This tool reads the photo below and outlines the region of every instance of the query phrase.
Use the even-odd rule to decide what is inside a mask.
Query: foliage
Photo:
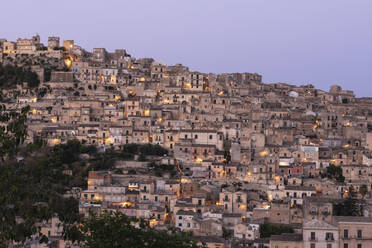
[[[149,170],[154,172],[156,176],[160,177],[166,172],[170,173],[171,176],[175,176],[177,174],[176,169],[177,168],[173,165],[161,164],[157,164],[157,163],[153,161],[148,164],[148,168]]]
[[[279,235],[283,233],[293,233],[294,231],[292,227],[283,225],[267,223],[264,223],[260,225],[260,237],[262,238],[266,238],[271,236],[272,235]]]
[[[152,155],[160,156],[167,155],[169,151],[159,145],[147,144],[127,144],[123,146],[122,153],[132,154],[143,155],[145,156]]]
[[[57,50],[66,51],[65,47],[54,47],[53,50]]]
[[[164,154],[168,154],[168,150],[167,150],[159,145],[147,144],[137,144],[131,143],[133,144],[128,144],[124,145],[119,155],[120,158],[123,159],[128,160],[132,160],[134,157],[134,155],[139,155],[139,161],[147,161],[146,156],[150,156],[152,155],[159,156],[163,156]]]
[[[31,87],[36,87],[39,85],[40,81],[38,75],[34,72],[27,68],[23,67],[19,67],[7,64],[5,66],[0,63],[0,88],[13,88],[18,84],[22,84],[27,81],[28,86]]]
[[[45,68],[44,71],[44,80],[45,82],[49,82],[51,78],[51,74],[52,70],[51,68]]]
[[[195,248],[199,247],[196,242],[191,239],[191,234],[182,232],[178,232],[174,229],[159,231],[152,229],[148,222],[142,219],[131,218],[121,213],[110,214],[106,212],[100,216],[97,216],[92,214],[90,218],[83,220],[81,225],[79,228],[75,228],[69,235],[70,238],[81,243],[83,248],[120,248],[129,247],[134,248],[139,247],[174,248]]]
[[[18,146],[23,143],[27,133],[27,127],[26,125],[27,115],[30,109],[29,106],[22,108],[20,112],[12,110],[7,110],[5,106],[0,104],[0,122],[5,124],[0,126],[0,157],[3,161],[7,156],[12,158],[16,153]]]
[[[331,164],[327,167],[326,176],[330,179],[334,179],[338,181],[339,182],[344,182],[345,178],[342,174],[342,168],[340,166],[336,166],[332,164]]]
[[[348,192],[348,196],[352,198],[355,198],[357,194],[357,193],[354,188],[352,184],[349,188]]]
[[[225,150],[224,153],[224,163],[227,164],[231,161],[231,155],[229,150]]]
[[[77,200],[70,198],[66,199],[62,196],[70,187],[72,181],[70,176],[63,174],[63,168],[50,157],[43,157],[38,160],[31,159],[21,163],[13,162],[9,161],[5,163],[0,164],[0,219],[2,220],[0,226],[0,247],[9,241],[23,242],[29,237],[37,231],[35,224],[43,220],[49,220],[56,212],[61,220],[66,222],[66,224],[71,223],[79,219],[78,210],[78,204]]]
[[[222,237],[226,240],[230,239],[233,235],[233,230],[227,229],[224,227],[222,229],[223,232]]]
[[[351,197],[348,197],[345,201],[341,203],[333,204],[333,215],[336,216],[360,216],[360,211],[357,200]]]
[[[35,49],[38,51],[44,51],[48,50],[48,48],[44,46],[40,46]]]
[[[362,196],[364,199],[365,195],[369,192],[368,191],[367,185],[364,184],[360,186],[359,191],[359,192]]]

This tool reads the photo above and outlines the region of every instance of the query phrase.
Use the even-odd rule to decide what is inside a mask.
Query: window
[[[327,248],[332,248],[332,244],[327,244]]]
[[[326,214],[328,214],[329,213],[328,208],[327,206],[326,209],[325,207],[323,213]]]
[[[348,248],[348,244],[346,243],[344,243],[344,248]]]
[[[327,232],[326,235],[326,240],[334,240],[333,235],[333,233],[331,233]]]
[[[179,216],[179,220],[182,220],[182,216]]]
[[[214,137],[211,135],[209,135],[209,139],[212,139]]]
[[[357,244],[357,248],[362,248],[362,244]]]
[[[348,229],[344,229],[344,238],[348,238]]]
[[[310,246],[310,248],[315,248],[315,246],[316,248],[315,243],[311,243]]]
[[[357,230],[357,236],[358,238],[362,238],[362,230]]]
[[[311,232],[311,240],[315,240],[315,232]]]

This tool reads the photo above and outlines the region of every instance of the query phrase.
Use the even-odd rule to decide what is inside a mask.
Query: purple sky
[[[134,58],[150,57],[168,64],[183,63],[193,70],[204,72],[256,72],[263,75],[263,80],[268,83],[277,82],[285,82],[299,85],[311,83],[318,88],[328,90],[330,85],[339,83],[343,88],[353,90],[359,97],[372,95],[372,0],[313,0],[309,1],[291,0],[133,0],[66,0],[62,1],[42,0],[13,0],[1,3],[0,27],[0,36],[14,41],[18,37],[29,37],[38,32],[45,43],[48,36],[59,36],[63,39],[74,39],[76,43],[89,50],[95,47],[104,47],[110,51],[116,48],[125,48]]]

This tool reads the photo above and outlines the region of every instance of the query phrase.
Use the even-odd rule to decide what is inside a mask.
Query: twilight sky
[[[265,83],[284,82],[298,85],[312,83],[318,88],[328,90],[330,85],[339,84],[345,89],[353,90],[358,97],[368,96],[372,97],[372,0],[313,0],[309,1],[289,0],[104,0],[14,0],[1,3],[0,28],[0,36],[14,41],[19,37],[30,37],[37,32],[45,43],[48,36],[59,36],[63,39],[74,39],[76,43],[91,51],[95,47],[104,47],[112,52],[115,48],[125,48],[133,57],[152,57],[156,60],[170,64],[181,63],[196,71],[220,73],[225,72],[256,72],[262,75]]]

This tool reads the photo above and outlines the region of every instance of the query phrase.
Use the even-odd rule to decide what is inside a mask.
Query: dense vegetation
[[[0,104],[0,124],[4,122],[4,125],[0,125],[0,158],[3,162],[6,157],[12,158],[16,154],[18,146],[23,143],[27,130],[27,126],[25,124],[30,107],[28,106],[22,109],[21,112],[11,111],[6,109],[5,105]]]
[[[330,179],[333,179],[339,182],[344,182],[345,180],[345,178],[342,173],[342,168],[340,166],[336,166],[333,164],[331,164],[327,167],[326,172],[326,173],[322,175],[322,177],[326,177]]]
[[[22,84],[25,82],[27,83],[29,87],[36,87],[39,85],[40,81],[38,75],[34,72],[27,68],[14,66],[12,65],[4,65],[0,63],[0,88],[6,88],[4,89],[13,88],[18,84]]]
[[[358,200],[350,197],[348,197],[345,201],[341,203],[333,204],[333,215],[336,216],[360,216],[360,209],[358,205]]]
[[[335,203],[333,205],[333,215],[336,216],[361,216],[362,214],[361,208],[360,205],[360,200],[356,199],[355,197],[357,193],[351,185],[348,190],[347,197],[343,202]],[[366,192],[366,186],[364,186],[360,188],[360,193],[364,196]]]
[[[173,230],[161,231],[155,231],[146,221],[130,218],[122,214],[112,215],[108,213],[104,214],[100,217],[93,215],[87,220],[82,220],[78,213],[78,199],[65,196],[74,187],[86,188],[86,177],[89,170],[112,169],[116,160],[125,157],[132,158],[136,155],[145,156],[154,155],[161,156],[169,152],[160,146],[151,144],[141,145],[134,144],[126,145],[119,151],[109,149],[104,152],[98,152],[95,146],[82,145],[79,141],[73,140],[49,148],[42,139],[36,138],[33,143],[26,146],[21,146],[27,132],[26,120],[29,107],[24,108],[21,112],[7,110],[4,105],[0,105],[0,123],[2,123],[0,131],[0,156],[2,160],[0,164],[0,248],[6,247],[13,242],[22,243],[38,232],[38,223],[48,220],[57,213],[64,226],[64,237],[80,243],[85,247],[198,247],[188,234]],[[40,235],[40,241],[47,242],[47,237]]]
[[[177,174],[176,167],[173,165],[163,164],[159,164],[153,161],[149,163],[148,166],[149,171],[153,171],[155,175],[156,176],[160,177],[163,176],[163,173],[169,173],[172,177],[176,175]]]
[[[159,145],[145,144],[144,145],[138,144],[127,144],[125,145],[124,145],[122,150],[120,154],[120,157],[124,159],[133,159],[135,155],[139,155],[144,161],[144,157],[153,155],[158,156],[160,156],[167,155],[169,151]]]
[[[294,231],[292,227],[284,225],[274,224],[268,223],[264,223],[260,225],[260,237],[262,238],[266,238],[271,236],[272,235],[279,235],[283,233],[294,233]]]
[[[141,219],[132,218],[120,213],[113,214],[109,213],[105,213],[100,216],[92,215],[89,219],[83,220],[79,228],[76,228],[74,233],[70,233],[72,239],[82,244],[82,247],[89,248],[123,248],[127,247],[136,248],[148,247],[165,248],[195,248],[199,247],[196,242],[191,240],[191,234],[182,232],[178,232],[173,229],[161,231],[157,231],[150,227],[148,221]]]
[[[65,166],[63,166],[59,154],[53,155],[52,151],[45,151],[45,153],[37,157],[29,157],[20,162],[13,161],[6,161],[0,164],[0,219],[2,220],[0,226],[0,243],[4,244],[6,241],[13,240],[19,242],[23,241],[32,234],[37,232],[35,224],[41,221],[50,219],[56,212],[59,216],[66,224],[71,224],[79,220],[78,209],[78,201],[72,198],[64,198],[62,195],[74,186],[80,186],[82,182],[81,177],[78,173],[74,176],[70,176],[64,173]],[[17,219],[22,221],[17,223]]]
[[[66,144],[57,145],[51,148],[46,146],[42,140],[35,140],[34,144],[30,144],[18,153],[25,155],[25,160],[20,162],[13,160],[7,161],[0,165],[0,217],[1,221],[0,228],[0,243],[4,245],[11,240],[20,242],[24,241],[34,233],[37,233],[36,223],[50,218],[55,212],[65,224],[66,237],[85,242],[84,247],[126,247],[130,243],[132,247],[144,247],[145,242],[150,247],[197,247],[186,234],[173,232],[159,232],[152,229],[145,223],[142,229],[137,229],[129,225],[129,218],[123,215],[112,217],[105,215],[101,217],[94,216],[86,221],[80,219],[78,212],[78,200],[71,198],[64,198],[63,194],[75,186],[84,188],[88,170],[95,168],[111,168],[115,159],[120,156],[121,151],[108,150],[104,153],[97,152],[96,146],[85,146],[76,141],[70,141]],[[84,228],[77,230],[76,224],[82,221]],[[65,174],[66,170],[71,170],[73,175]],[[81,154],[90,155],[82,159]],[[22,219],[22,222],[17,222],[16,219]],[[128,237],[124,241],[123,237]]]
[[[86,188],[86,177],[89,170],[95,170],[112,169],[116,160],[125,157],[133,158],[135,154],[144,156],[153,155],[162,155],[167,154],[167,150],[157,145],[139,145],[133,144],[124,146],[122,150],[116,151],[110,148],[104,152],[98,152],[96,146],[82,145],[78,140],[72,140],[64,144],[48,147],[42,139],[35,139],[33,143],[21,147],[27,131],[26,120],[29,107],[24,108],[21,112],[10,111],[0,104],[0,123],[6,124],[1,126],[0,135],[0,156],[2,160],[0,164],[0,247],[6,247],[9,242],[23,242],[33,234],[38,232],[37,223],[48,220],[56,213],[65,224],[66,236],[71,237],[84,237],[84,233],[73,232],[74,228],[81,220],[78,214],[78,200],[71,197],[66,199],[65,194],[74,187]],[[143,242],[152,243],[154,247],[164,247],[168,245],[175,247],[195,247],[186,234],[171,232],[156,232],[145,224],[144,229],[137,232],[128,225],[128,217],[120,216],[119,220],[122,226],[122,234],[126,231],[133,231],[137,236],[130,234],[128,239],[145,237],[149,240]],[[87,228],[97,228],[97,235],[103,230],[98,227],[105,226],[105,230],[112,230],[117,228],[117,222],[106,215],[102,217],[95,217],[84,223]],[[86,239],[86,247],[105,247],[93,236]],[[124,243],[115,245],[106,247],[123,247]],[[138,240],[134,239],[130,241],[135,245]],[[102,223],[97,226],[91,226],[97,222]],[[142,247],[139,242],[137,247]],[[47,237],[41,237],[44,241]]]

